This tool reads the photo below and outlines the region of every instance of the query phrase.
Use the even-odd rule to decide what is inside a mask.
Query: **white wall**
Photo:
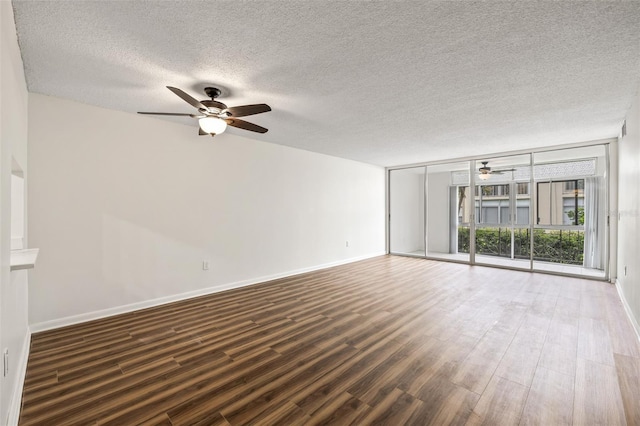
[[[32,245],[40,248],[40,255],[30,283],[30,319],[33,330],[65,324],[144,305],[155,299],[166,301],[177,295],[192,295],[311,268],[384,253],[384,168],[239,137],[229,132],[214,138],[197,135],[196,122],[183,125],[144,116],[102,109],[52,97],[30,93],[29,114],[29,232]],[[203,271],[202,260],[210,261],[210,271]]]
[[[24,248],[25,224],[24,222],[25,218],[25,181],[22,173],[19,174],[14,171],[11,176],[11,230],[11,250]]]
[[[27,271],[10,272],[11,220],[11,180],[12,160],[18,163],[25,174],[25,186],[28,177],[27,170],[27,128],[28,98],[21,57],[18,46],[11,2],[1,1],[0,6],[0,65],[1,69],[0,76],[0,187],[0,350],[9,349],[9,374],[5,377],[0,377],[0,424],[6,424],[8,414],[16,415],[19,408],[20,395],[29,341],[28,317],[28,304]],[[14,416],[10,422],[16,421]]]
[[[416,169],[404,169],[391,171],[390,180],[390,251],[394,253],[412,253],[420,250],[424,253],[425,244],[424,223],[424,166]]]
[[[636,328],[640,322],[640,168],[640,94],[634,98],[634,103],[626,118],[627,128],[627,136],[621,139],[618,145],[618,206],[619,214],[617,255],[618,253],[617,272],[617,279],[627,305],[636,321]]]

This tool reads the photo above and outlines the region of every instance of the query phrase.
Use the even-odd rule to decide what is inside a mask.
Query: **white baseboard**
[[[277,279],[328,268],[387,254],[384,252],[377,252],[377,253],[356,257],[286,272],[239,281],[183,293],[130,304],[86,313],[33,324],[29,325],[32,333],[49,330],[121,314],[174,302],[214,293],[247,286]]]
[[[6,426],[17,426],[21,408],[22,396],[30,349],[31,335],[30,327],[27,327],[27,332],[19,360],[16,366],[17,370],[17,376],[14,383],[13,392],[11,396],[8,410]]]
[[[632,311],[627,301],[618,279],[615,280],[615,285],[623,305],[626,313],[634,329],[639,340],[640,340],[640,325],[638,321],[634,316]]]

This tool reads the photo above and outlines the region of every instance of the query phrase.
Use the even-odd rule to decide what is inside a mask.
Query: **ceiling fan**
[[[492,170],[492,168],[488,166],[489,161],[481,161],[482,166],[478,170],[479,174],[478,176],[480,180],[487,180],[490,178],[491,174],[503,174],[504,172],[515,171],[515,169],[510,169]]]
[[[198,110],[196,114],[182,113],[144,112],[137,112],[140,114],[155,115],[178,116],[187,116],[198,119],[199,123],[199,135],[209,135],[213,136],[223,133],[228,125],[234,127],[250,131],[261,133],[266,133],[268,129],[252,123],[237,118],[271,111],[271,108],[266,104],[260,104],[246,105],[234,107],[227,107],[225,104],[214,100],[222,94],[220,89],[213,87],[205,87],[204,93],[212,99],[199,101],[180,89],[171,86],[167,86],[168,89]]]

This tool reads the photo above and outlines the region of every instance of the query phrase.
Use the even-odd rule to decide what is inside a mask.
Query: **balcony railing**
[[[534,260],[555,263],[578,265],[583,265],[584,249],[584,230],[556,230],[534,229]],[[511,229],[503,227],[476,228],[476,254],[511,258]],[[514,244],[513,257],[519,259],[530,259],[530,229],[514,229]],[[469,228],[460,226],[458,230],[458,251],[462,253],[469,253]]]

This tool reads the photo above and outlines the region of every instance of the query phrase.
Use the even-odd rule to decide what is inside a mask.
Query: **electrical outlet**
[[[627,266],[624,266],[624,275],[626,278],[627,274]]]
[[[210,264],[211,263],[207,260],[203,260],[202,265],[202,269],[206,271],[207,270],[209,270]]]
[[[349,242],[347,239],[346,243],[346,247],[349,247]]]

